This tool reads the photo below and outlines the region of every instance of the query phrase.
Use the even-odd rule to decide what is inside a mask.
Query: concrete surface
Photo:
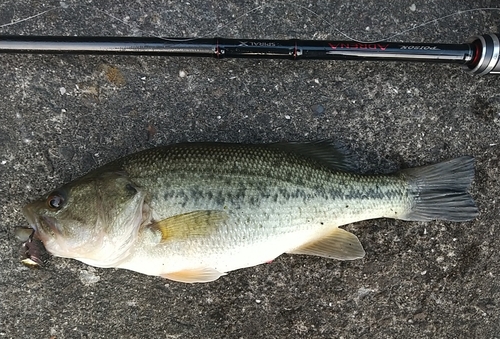
[[[500,76],[474,77],[452,65],[352,62],[302,62],[119,56],[0,55],[0,338],[456,338],[500,338],[499,172],[500,158]],[[478,219],[467,223],[433,222],[426,223],[379,220],[362,222],[346,227],[361,238],[368,255],[362,261],[342,262],[303,256],[282,256],[272,264],[236,271],[210,284],[186,285],[122,270],[92,268],[73,260],[54,258],[45,269],[31,270],[19,264],[19,243],[13,235],[14,227],[27,225],[20,211],[25,203],[105,162],[141,149],[181,141],[261,142],[315,140],[327,138],[340,139],[359,156],[361,172],[388,172],[397,168],[427,164],[466,154],[477,158],[477,175],[472,191],[480,210]],[[304,9],[299,3],[252,1],[114,1],[112,5],[105,1],[3,1],[0,5],[0,24],[27,17],[53,6],[61,8],[34,19],[0,29],[0,34],[64,34],[141,35],[140,29],[166,36],[219,35],[229,37],[342,39],[334,27],[360,39],[383,37],[431,19],[473,7],[469,1],[321,1]],[[467,12],[404,34],[393,40],[460,43],[475,34],[498,32],[500,11]],[[500,7],[499,1],[476,1],[474,7]],[[102,14],[96,7],[130,23],[129,27]],[[243,17],[244,13],[258,6],[264,6]],[[213,29],[227,22],[216,34]]]

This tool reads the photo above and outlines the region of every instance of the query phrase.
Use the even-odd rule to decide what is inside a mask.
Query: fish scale
[[[144,152],[141,157],[134,157],[133,160],[125,159],[123,164],[132,179],[144,186],[149,186],[150,177],[168,175],[161,185],[167,187],[174,185],[183,188],[178,190],[165,190],[165,197],[177,193],[188,198],[194,198],[202,192],[203,197],[209,195],[220,196],[221,191],[214,193],[213,187],[223,187],[227,192],[224,196],[234,196],[239,197],[254,187],[260,187],[258,194],[249,194],[247,196],[260,198],[271,195],[269,187],[276,187],[274,194],[286,199],[295,198],[306,188],[312,189],[311,194],[318,195],[325,199],[376,199],[396,197],[402,197],[405,188],[400,178],[379,176],[364,176],[336,171],[310,159],[301,158],[290,152],[273,152],[261,146],[261,153],[245,145],[237,145],[234,149],[222,144],[217,151],[212,150],[212,146],[201,144],[164,152],[161,148],[148,152]],[[141,174],[135,178],[134,168],[138,168]],[[144,165],[136,167],[136,163],[151,164],[149,169]],[[235,162],[246,164],[235,169]],[[192,187],[191,194],[186,194],[186,187]],[[205,191],[201,191],[200,187],[205,187]],[[181,171],[182,175],[176,176]]]
[[[283,253],[300,245],[302,236],[309,237],[313,234],[326,232],[334,227],[354,221],[382,216],[392,211],[403,213],[407,206],[400,178],[394,177],[373,176],[369,177],[336,171],[313,159],[298,156],[293,153],[279,150],[254,147],[220,145],[215,151],[211,145],[188,145],[188,147],[173,150],[169,152],[159,149],[143,153],[143,157],[134,157],[132,161],[125,160],[123,166],[130,174],[135,162],[151,164],[155,170],[146,170],[147,176],[129,177],[141,187],[146,187],[153,197],[150,203],[154,212],[153,219],[160,220],[195,210],[228,210],[230,221],[206,238],[192,239],[184,248],[198,248],[193,254],[192,265],[207,265],[207,256],[215,255],[211,265],[224,272],[236,269],[232,263],[222,263],[219,259],[221,252],[217,244],[224,244],[224,251],[231,252],[231,256],[244,252],[243,247],[269,247],[268,241],[280,243],[244,264],[250,266],[274,259],[276,251]],[[153,187],[149,184],[149,177],[162,176],[162,172],[169,173],[161,185]],[[168,246],[163,247],[159,257],[170,257],[177,252],[187,252],[176,246],[167,255]],[[400,197],[398,199],[380,199],[386,196]],[[206,258],[201,263],[198,258],[202,255]],[[400,192],[397,196],[386,192]],[[168,202],[160,198],[168,196]],[[291,234],[297,240],[290,241]],[[175,175],[182,170],[182,176]]]

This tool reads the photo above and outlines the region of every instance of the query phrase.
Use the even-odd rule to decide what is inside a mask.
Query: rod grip
[[[478,75],[495,74],[500,74],[500,35],[495,33],[490,33],[470,38],[469,42],[474,51],[472,61],[465,66],[470,73]]]

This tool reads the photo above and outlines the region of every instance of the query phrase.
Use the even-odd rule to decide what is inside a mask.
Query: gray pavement
[[[0,55],[0,338],[456,338],[500,338],[500,255],[498,249],[500,233],[500,114],[499,76],[475,77],[452,65],[357,62],[306,62],[119,56]],[[346,226],[359,237],[368,255],[361,261],[341,262],[312,257],[283,255],[271,264],[235,271],[213,283],[188,285],[123,270],[93,268],[73,260],[53,258],[47,268],[31,270],[19,264],[19,243],[14,237],[13,228],[27,225],[21,213],[22,206],[40,195],[108,161],[141,149],[183,141],[265,142],[318,140],[328,138],[342,140],[359,158],[359,169],[364,172],[388,172],[399,168],[428,164],[463,155],[475,156],[477,172],[472,191],[480,210],[479,218],[467,223],[372,220]],[[36,14],[52,6],[66,7],[25,22],[0,29],[0,34],[91,35],[141,35],[140,29],[166,36],[222,35],[227,37],[343,39],[334,27],[360,39],[380,38],[437,17],[473,7],[468,1],[321,1],[313,5],[282,2],[267,4],[262,1],[112,1],[3,1],[0,5],[0,25]],[[468,12],[403,34],[392,40],[461,43],[472,35],[498,31],[500,11]],[[475,7],[500,7],[499,1],[476,1]],[[95,9],[105,10],[133,26],[126,26]],[[239,16],[261,5],[265,5],[244,17]],[[216,26],[228,22],[216,33]]]

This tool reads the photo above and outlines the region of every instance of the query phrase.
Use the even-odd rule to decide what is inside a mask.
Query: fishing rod
[[[461,64],[470,73],[479,75],[492,74],[500,74],[500,34],[486,34],[473,37],[467,43],[457,44],[390,42],[370,42],[315,40],[300,40],[296,39],[284,40],[208,38],[176,38],[130,37],[40,36],[0,36],[0,53],[65,54],[115,54],[138,55],[187,56],[193,57],[238,58],[285,59],[297,60],[306,59],[333,60],[361,60],[450,63]]]

